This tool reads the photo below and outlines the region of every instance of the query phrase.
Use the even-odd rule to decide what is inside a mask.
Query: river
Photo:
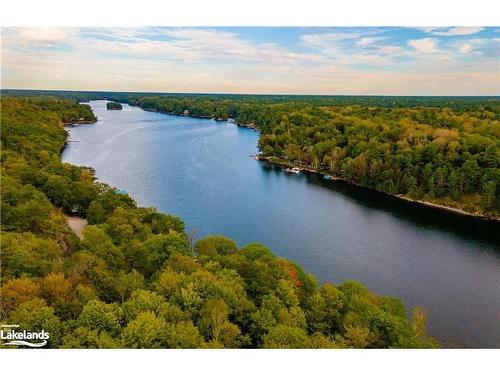
[[[400,297],[410,311],[417,304],[429,311],[428,331],[445,347],[500,347],[500,225],[424,207],[375,192],[337,182],[325,181],[315,176],[289,174],[250,157],[256,153],[257,132],[225,122],[160,114],[125,105],[121,111],[106,111],[106,101],[91,101],[90,105],[99,120],[96,124],[76,126],[70,130],[71,142],[65,149],[62,156],[64,162],[93,167],[99,180],[127,190],[139,205],[156,207],[161,211],[180,216],[197,238],[210,234],[222,234],[233,238],[240,246],[253,241],[264,243],[277,254],[298,262],[321,282],[341,283],[346,279],[359,280],[376,293]]]

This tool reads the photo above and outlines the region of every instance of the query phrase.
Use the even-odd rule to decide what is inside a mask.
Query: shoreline
[[[297,167],[306,172],[306,173],[315,174],[323,176],[330,176],[332,181],[340,181],[347,184],[363,188],[381,193],[387,196],[396,198],[408,202],[459,215],[477,218],[482,220],[500,222],[500,217],[494,216],[489,216],[476,212],[471,212],[455,207],[427,201],[414,199],[401,194],[392,194],[372,188],[361,185],[341,177],[328,175],[327,173],[318,171],[310,167],[298,166],[273,157],[267,157],[260,155],[256,155],[255,158],[259,161],[265,161],[274,165],[289,167]],[[240,127],[254,130],[260,133],[259,127],[255,124],[248,124],[238,123],[229,119],[216,118],[213,116],[201,116],[189,114],[181,114],[173,112],[166,112],[153,109],[145,109],[140,106],[134,106],[146,111],[178,116],[190,117],[210,120],[211,119],[220,122],[226,121]]]
[[[500,217],[483,215],[477,212],[469,212],[456,207],[431,202],[423,200],[413,199],[402,194],[391,194],[353,182],[341,177],[336,176],[332,176],[324,172],[318,171],[310,167],[304,167],[292,164],[282,160],[271,157],[266,157],[261,155],[257,155],[254,157],[257,161],[261,161],[269,163],[275,166],[286,167],[290,168],[297,167],[307,174],[315,174],[321,176],[330,176],[330,181],[338,181],[350,185],[384,194],[384,195],[408,202],[447,212],[464,216],[476,218],[482,220],[496,222],[500,222]]]
[[[73,127],[81,125],[92,124],[96,123],[97,122],[97,118],[94,120],[81,120],[69,122],[63,122],[63,126],[66,127]]]
[[[459,208],[454,207],[422,200],[413,199],[409,197],[402,195],[395,195],[393,196],[405,201],[422,205],[434,208],[465,216],[474,217],[483,220],[495,221],[500,222],[500,218],[499,217],[483,215],[477,212],[471,212],[463,210]]]
[[[251,124],[237,123],[234,119],[228,118],[226,119],[222,118],[218,118],[214,116],[208,116],[188,114],[162,111],[154,109],[147,108],[143,108],[139,106],[128,104],[132,107],[136,107],[141,109],[145,111],[175,116],[196,118],[200,119],[213,120],[217,122],[227,122],[236,125],[236,126],[251,129],[256,131],[260,131],[259,127],[255,124]]]
[[[61,156],[63,152],[69,143],[74,142],[78,142],[69,140],[70,136],[67,129],[65,128],[72,128],[76,126],[93,124],[97,123],[98,119],[96,117],[94,121],[86,120],[81,120],[74,122],[62,122],[63,128],[66,130],[67,134],[66,138],[59,152]]]

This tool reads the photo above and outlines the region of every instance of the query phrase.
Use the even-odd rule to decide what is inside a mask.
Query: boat
[[[323,179],[328,180],[333,180],[333,177],[329,175],[325,175],[324,174]]]
[[[299,173],[300,173],[302,169],[298,167],[294,167],[292,168],[288,168],[284,169],[285,172],[298,174]]]

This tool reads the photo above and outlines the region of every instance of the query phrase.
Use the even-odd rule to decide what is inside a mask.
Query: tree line
[[[276,100],[185,96],[129,97],[129,103],[147,110],[179,114],[188,109],[190,115],[224,120],[233,118],[237,123],[256,127],[260,130],[259,148],[262,155],[275,162],[308,168],[359,185],[387,193],[454,207],[470,212],[498,218],[500,213],[500,101],[496,98],[429,98],[353,97],[350,101],[333,98],[313,97],[306,100]],[[412,100],[414,105],[405,107]]]
[[[1,299],[0,320],[2,324],[18,324],[20,330],[50,332],[48,346],[54,348],[398,348],[435,347],[436,342],[425,333],[425,310],[416,308],[410,321],[401,301],[396,298],[375,295],[357,281],[347,281],[340,285],[326,284],[319,286],[314,278],[298,265],[275,255],[265,245],[254,243],[239,248],[229,237],[210,236],[193,243],[187,233],[181,219],[149,208],[138,207],[132,198],[105,184],[96,182],[92,169],[61,163],[60,152],[68,136],[63,123],[93,118],[89,107],[68,100],[41,98],[19,98],[2,96],[1,100],[2,130],[1,179]],[[68,227],[64,215],[78,215],[89,220],[81,240]]]

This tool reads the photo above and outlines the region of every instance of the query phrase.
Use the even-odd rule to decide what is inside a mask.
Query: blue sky
[[[2,28],[2,88],[184,92],[323,94],[419,95],[500,95],[500,29],[496,27],[449,27],[401,28],[395,27],[309,28],[229,27],[213,28],[193,28],[146,27],[142,28]]]

